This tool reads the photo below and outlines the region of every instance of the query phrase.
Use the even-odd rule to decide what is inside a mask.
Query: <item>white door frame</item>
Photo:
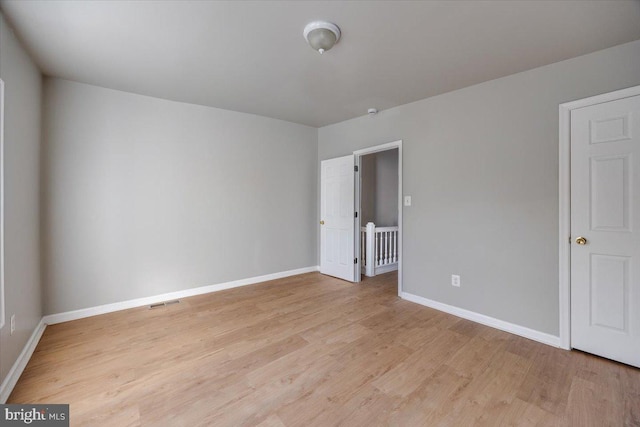
[[[5,302],[5,264],[4,260],[5,248],[5,228],[4,223],[5,213],[4,201],[5,197],[4,180],[4,128],[5,106],[4,101],[5,97],[4,92],[4,81],[0,78],[0,329],[4,328],[5,322],[6,307]]]
[[[402,180],[403,175],[402,170],[402,140],[399,140],[355,151],[353,153],[355,157],[355,163],[358,168],[358,175],[361,170],[361,157],[365,155],[389,150],[398,148],[398,252],[399,256],[398,269],[398,295],[400,296],[402,292],[402,274],[403,256],[402,245],[403,241],[402,214],[403,203]],[[355,181],[355,198],[356,204],[355,208],[358,213],[358,218],[354,219],[356,223],[354,239],[355,239],[355,249],[357,261],[355,265],[356,271],[355,279],[358,283],[361,279],[361,264],[360,241],[360,222],[361,218],[360,193],[360,174]]]
[[[570,245],[571,219],[571,182],[570,178],[571,154],[571,111],[576,109],[630,97],[640,95],[640,85],[563,104],[559,105],[559,331],[560,347],[567,350],[571,349],[571,314],[570,310],[571,302],[571,249]]]

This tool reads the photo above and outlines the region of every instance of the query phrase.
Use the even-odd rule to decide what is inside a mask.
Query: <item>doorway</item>
[[[385,263],[391,263],[395,257],[397,265],[397,291],[399,296],[402,290],[402,140],[359,150],[348,156],[321,161],[320,183],[320,272],[332,276],[356,283],[361,281],[363,263],[361,249],[361,197],[360,174],[363,156],[394,150],[393,157],[382,155],[387,162],[389,157],[395,159],[397,166],[394,170],[397,175],[395,199],[397,216],[397,229],[393,236],[389,232],[382,241],[386,248]]]
[[[398,248],[398,148],[392,149],[360,156],[359,174],[360,200],[359,218],[360,240],[359,238],[360,252],[361,276],[371,277],[397,270],[399,261]]]
[[[640,86],[560,105],[560,334],[561,346],[567,349],[574,348],[632,365],[640,367],[640,242],[640,172]]]
[[[355,230],[357,262],[356,282],[362,281],[363,276],[371,277],[397,270],[397,280],[398,296],[402,291],[402,140],[372,147],[354,152],[356,165],[359,172],[356,181],[356,210],[359,214]]]

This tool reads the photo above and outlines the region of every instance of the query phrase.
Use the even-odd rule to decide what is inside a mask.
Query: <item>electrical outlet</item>
[[[461,279],[459,275],[452,275],[451,278],[451,285],[455,287],[460,287],[461,285]]]
[[[10,317],[10,333],[12,336],[15,331],[16,327],[16,323],[15,314]]]

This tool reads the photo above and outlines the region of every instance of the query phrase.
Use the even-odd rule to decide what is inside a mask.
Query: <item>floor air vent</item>
[[[172,301],[167,301],[153,304],[149,305],[149,309],[153,309],[171,305],[180,303],[180,300],[170,300]]]

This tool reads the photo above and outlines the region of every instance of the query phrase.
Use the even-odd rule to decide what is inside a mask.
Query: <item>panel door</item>
[[[343,157],[322,161],[321,168],[321,254],[320,269],[321,273],[337,277],[351,282],[355,281],[355,259],[354,236],[355,227],[354,212],[355,201],[354,156],[350,155]]]
[[[574,110],[571,114],[571,339],[572,347],[631,365],[640,366],[640,95]]]

